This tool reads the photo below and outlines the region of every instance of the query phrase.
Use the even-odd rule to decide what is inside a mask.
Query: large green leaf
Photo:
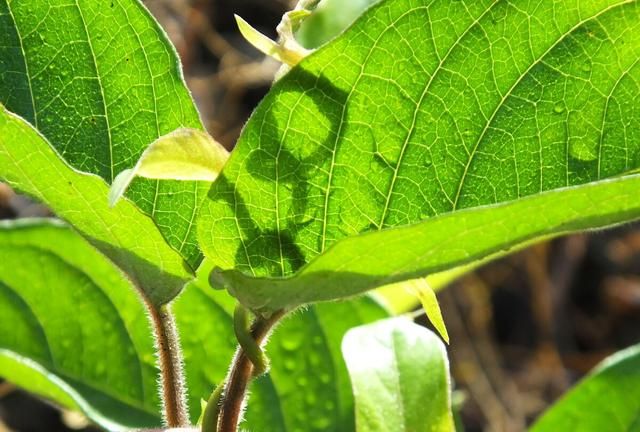
[[[542,416],[532,428],[531,432],[552,432],[569,430],[579,432],[592,432],[607,431],[611,432],[636,431],[640,430],[640,344],[619,352],[606,359],[598,366],[584,379],[564,396]]]
[[[20,190],[48,204],[56,213],[70,222],[124,271],[146,294],[155,305],[165,303],[174,297],[193,276],[181,256],[164,241],[155,224],[129,201],[122,201],[113,209],[109,208],[107,201],[108,187],[102,179],[94,175],[77,172],[64,163],[43,137],[21,118],[8,112],[0,104],[0,178]]]
[[[396,318],[355,328],[346,333],[342,348],[352,382],[356,403],[356,431],[361,432],[380,432],[395,431],[418,432],[451,432],[455,431],[451,409],[451,387],[446,349],[438,337],[426,328],[419,326],[404,318]]]
[[[183,80],[177,56],[162,30],[138,0],[0,0],[0,102],[32,123],[74,168],[99,175],[110,184],[121,170],[133,167],[146,146],[161,136],[181,127],[202,128],[198,114]],[[194,220],[197,205],[207,186],[202,184],[138,180],[128,194],[144,212],[152,216],[171,245],[182,253],[194,267],[198,263],[200,254],[195,239]]]
[[[249,429],[263,432],[310,431],[332,431],[339,432],[353,430],[353,399],[349,381],[340,350],[341,338],[349,328],[387,317],[388,313],[370,298],[364,297],[355,301],[317,305],[287,318],[276,329],[267,346],[267,352],[271,360],[271,371],[252,385],[245,425]],[[187,286],[173,306],[182,341],[190,392],[190,403],[194,419],[199,415],[199,399],[207,399],[213,388],[224,378],[236,345],[231,329],[235,300],[223,291],[210,289],[206,276],[213,265],[205,263],[199,271],[199,278]]]
[[[151,330],[141,303],[133,288],[120,271],[82,238],[60,223],[41,221],[0,223],[0,374],[22,386],[68,405],[70,400],[103,426],[113,430],[129,427],[153,426],[160,422],[158,393],[155,385],[157,375]]]
[[[157,373],[150,328],[143,305],[133,287],[114,266],[67,226],[51,221],[25,221],[0,224],[0,375],[30,390],[68,407],[80,409],[105,428],[119,431],[126,427],[160,425],[159,402],[156,391]],[[348,328],[386,317],[384,310],[370,299],[363,298],[355,302],[327,304],[290,317],[277,330],[267,347],[272,357],[271,373],[253,385],[246,426],[261,431],[325,430],[344,431],[353,429],[353,403],[347,374],[340,355],[340,340]],[[213,291],[206,282],[206,270],[197,281],[188,285],[174,304],[174,312],[181,335],[193,422],[199,417],[200,402],[225,375],[236,345],[232,330],[231,317],[235,300],[223,291]]]
[[[500,220],[502,232],[514,232],[490,249],[510,247],[538,211],[553,212],[555,224],[584,229],[612,223],[609,218],[596,217],[601,198],[629,206],[613,196],[618,186],[588,203],[592,189],[567,193],[581,196],[576,203],[562,201],[558,209],[542,203],[554,200],[547,192],[624,174],[640,168],[640,106],[634,102],[640,95],[640,2],[634,0],[560,1],[549,2],[507,1],[385,0],[371,8],[345,33],[301,62],[276,84],[248,122],[222,176],[212,187],[198,223],[199,238],[206,255],[223,270],[235,269],[247,276],[288,277],[345,237],[382,230],[381,237],[370,236],[369,253],[388,254],[381,266],[364,273],[384,271],[393,277],[408,270],[407,264],[395,257],[421,254],[413,240],[391,244],[395,228],[466,209],[534,197],[515,206],[520,211]],[[431,228],[419,238],[456,238],[458,242],[484,244],[494,237],[490,229],[464,230],[470,212],[456,224],[447,218],[448,232]],[[341,286],[340,281],[329,282],[334,273],[357,273],[368,261],[334,259],[325,276],[328,285]],[[424,276],[427,265],[417,263],[410,271]],[[435,267],[447,267],[452,264],[444,253]],[[253,291],[250,281],[246,286],[235,285],[234,291]],[[363,258],[362,249],[349,251],[353,257]],[[487,210],[481,218],[491,223],[491,211]],[[530,232],[527,241],[541,234]],[[457,253],[465,255],[465,245]]]

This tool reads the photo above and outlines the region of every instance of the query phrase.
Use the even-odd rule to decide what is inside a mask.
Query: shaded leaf
[[[33,221],[0,223],[0,375],[28,389],[72,408],[80,408],[95,421],[111,430],[154,426],[160,423],[158,392],[156,388],[157,372],[150,326],[138,295],[119,270],[83,239],[64,225],[51,221]]]
[[[365,297],[352,301],[317,305],[287,318],[276,329],[266,346],[271,365],[270,372],[252,384],[244,427],[263,432],[277,432],[301,430],[333,431],[338,432],[353,430],[353,400],[349,380],[340,350],[340,342],[345,332],[352,327],[388,317],[383,308],[370,298]],[[199,399],[207,399],[212,390],[225,376],[236,345],[231,329],[235,300],[223,291],[210,289],[206,279],[212,265],[205,261],[196,281],[188,285],[173,306],[181,336],[189,386],[191,413],[195,422],[199,414]]]
[[[97,174],[110,184],[120,171],[133,167],[145,148],[156,139],[180,127],[202,128],[199,116],[184,82],[177,55],[163,31],[138,0],[97,1],[93,0],[34,0],[22,1],[0,0],[0,102],[35,126],[49,141],[69,164],[79,170]],[[153,217],[167,241],[195,267],[201,259],[195,238],[194,217],[199,201],[205,194],[207,186],[196,183],[137,180],[127,195],[147,214]]]
[[[156,389],[157,373],[150,328],[143,305],[134,289],[118,270],[83,239],[68,227],[52,221],[0,223],[0,375],[27,389],[71,408],[79,409],[108,430],[122,430],[128,427],[160,426],[159,402]],[[371,299],[363,298],[355,302],[329,304],[293,315],[278,328],[267,347],[272,357],[271,372],[252,386],[251,401],[245,425],[253,430],[280,432],[304,427],[304,430],[341,431],[353,429],[353,400],[339,345],[344,332],[350,327],[386,317],[385,311]],[[202,271],[198,281],[190,284],[172,306],[181,335],[190,399],[190,410],[194,424],[199,414],[201,398],[207,398],[214,385],[225,375],[236,344],[231,325],[231,314],[236,301],[223,291],[213,291],[206,282],[207,271]]]
[[[439,338],[430,331],[403,318],[395,318],[355,328],[347,332],[343,341],[342,348],[352,382],[356,403],[356,431],[363,432],[409,431],[414,432],[451,432],[455,430],[451,410],[451,388],[446,350]]]
[[[640,344],[621,351],[607,358],[586,377],[559,400],[533,425],[531,432],[537,432],[569,430],[578,432],[621,431],[637,431],[640,427]]]

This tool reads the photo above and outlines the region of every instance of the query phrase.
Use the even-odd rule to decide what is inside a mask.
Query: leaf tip
[[[108,197],[108,202],[110,207],[113,208],[122,197],[133,179],[134,175],[134,169],[127,169],[118,174],[115,178],[109,190]]]

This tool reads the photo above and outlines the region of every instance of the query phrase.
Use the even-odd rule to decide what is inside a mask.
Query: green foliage
[[[311,16],[303,22],[296,35],[304,46],[308,48],[315,48],[327,42],[336,36],[356,20],[366,8],[380,0],[351,0],[347,1],[337,0],[323,0],[313,12]]]
[[[77,172],[62,161],[47,141],[22,119],[8,112],[0,104],[0,166],[2,178],[17,189],[49,205],[58,215],[71,223],[97,247],[125,271],[155,305],[165,303],[174,297],[193,275],[177,252],[166,244],[153,221],[129,201],[123,201],[113,210],[107,204],[108,185],[98,176]]]
[[[568,430],[579,432],[620,431],[637,431],[640,427],[640,345],[636,345],[619,352],[606,359],[540,418],[532,428],[531,432],[550,432]]]
[[[442,342],[430,331],[403,318],[396,318],[352,329],[346,334],[343,344],[343,351],[352,382],[356,401],[356,431],[363,432],[409,431],[414,432],[450,432],[454,430],[451,409],[451,388],[446,351]]]
[[[341,338],[349,328],[378,320],[389,316],[382,307],[367,296],[354,301],[345,303],[319,304],[285,319],[272,335],[267,346],[267,353],[271,361],[270,373],[258,379],[252,387],[245,426],[253,430],[268,432],[295,431],[344,431],[353,429],[353,397],[340,349]],[[198,272],[199,278],[187,287],[173,305],[181,335],[190,394],[190,404],[194,421],[199,415],[200,399],[208,397],[212,390],[224,377],[236,345],[232,330],[233,299],[222,291],[215,291],[209,287],[206,276],[213,265],[206,262]]]
[[[132,286],[115,266],[79,236],[60,223],[44,221],[15,222],[0,224],[0,373],[20,385],[66,404],[70,398],[93,419],[104,426],[114,430],[114,424],[130,427],[152,426],[159,423],[155,360],[150,328],[142,305]]]
[[[224,287],[245,306],[260,314],[357,295],[378,287],[476,265],[539,240],[578,231],[605,227],[640,218],[640,149],[639,109],[640,2],[634,0],[474,1],[384,0],[370,9],[344,33],[297,64],[274,87],[252,116],[220,177],[212,184],[225,158],[194,158],[193,150],[179,154],[190,170],[206,164],[206,182],[158,180],[186,176],[147,165],[175,143],[176,130],[203,128],[181,74],[176,54],[162,31],[138,0],[91,1],[0,0],[0,115],[0,179],[48,205],[84,237],[55,222],[0,224],[0,373],[31,390],[84,412],[107,429],[160,424],[154,351],[141,295],[155,306],[166,304],[184,291],[172,304],[182,339],[192,421],[198,418],[200,403],[223,378],[234,349],[230,318],[235,299],[208,286]],[[338,342],[348,329],[387,316],[369,297],[346,303],[317,305],[284,321],[267,347],[273,369],[254,384],[245,426],[259,431],[354,430],[353,397]],[[353,329],[343,344],[356,398],[358,431],[452,429],[447,361],[442,344],[434,335],[401,319]],[[616,385],[615,414],[627,420],[638,414],[636,407],[619,401],[634,390],[626,372],[637,356],[634,349],[598,371],[538,423],[538,428],[557,429],[604,387]],[[107,201],[109,185],[124,171],[113,191],[122,192],[136,172],[156,179],[135,178],[124,199],[111,210]],[[328,38],[352,19],[344,9],[343,20],[309,38]],[[431,295],[427,310],[436,312]],[[365,1],[350,5],[361,11]]]
[[[10,110],[23,117],[42,133],[71,166],[79,170],[99,175],[110,184],[120,171],[133,167],[143,151],[152,141],[180,127],[202,128],[198,113],[183,80],[177,56],[162,30],[138,0],[80,1],[56,0],[54,8],[49,0],[12,1],[0,0],[0,101]],[[195,268],[201,259],[195,238],[194,220],[198,202],[206,192],[207,184],[136,180],[128,195],[145,213],[153,217],[164,236]]]
[[[136,427],[160,426],[159,401],[156,390],[157,372],[149,322],[135,289],[119,270],[81,237],[61,223],[43,221],[4,223],[0,225],[0,375],[9,376],[14,383],[68,407],[80,409],[100,425],[111,430]],[[346,370],[340,355],[341,337],[349,328],[386,317],[385,310],[369,298],[346,304],[322,305],[298,314],[285,321],[269,343],[268,351],[272,356],[271,371],[255,384],[245,426],[262,431],[287,431],[313,424],[320,430],[347,430],[353,428],[353,403]],[[194,424],[199,414],[200,402],[223,377],[236,347],[230,321],[234,300],[222,291],[213,291],[206,285],[206,276],[188,285],[174,306],[184,352],[186,376],[190,390],[190,403]],[[284,406],[298,409],[281,410]]]
[[[181,128],[157,139],[144,151],[134,168],[125,170],[119,173],[113,181],[109,195],[109,203],[112,207],[122,196],[136,176],[152,179],[164,179],[195,180],[213,182],[218,176],[227,161],[229,154],[227,150],[206,133],[195,129]]]
[[[604,0],[588,2],[525,3],[517,7],[504,1],[443,2],[387,0],[371,8],[345,33],[307,58],[280,80],[253,114],[220,178],[213,186],[198,221],[199,241],[206,255],[224,271],[214,280],[222,282],[247,306],[266,311],[308,302],[342,297],[408,277],[422,276],[487,256],[519,244],[552,235],[608,225],[638,217],[629,195],[633,183],[597,183],[601,179],[627,174],[639,167],[638,129],[630,126],[639,116],[637,104],[627,102],[637,96],[637,59],[640,54],[640,8],[636,2]],[[625,196],[613,218],[600,214],[600,206],[621,191]],[[305,277],[322,269],[321,281]]]

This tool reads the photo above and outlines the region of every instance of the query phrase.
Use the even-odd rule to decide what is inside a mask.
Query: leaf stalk
[[[147,301],[146,302],[153,325],[160,372],[161,396],[163,407],[163,415],[166,426],[174,428],[190,426],[190,422],[186,398],[186,391],[184,379],[182,355],[178,334],[173,315],[168,305],[156,306]]]
[[[219,417],[216,430],[208,423],[206,430],[204,419],[202,432],[236,432],[241,418],[248,386],[252,378],[266,372],[267,365],[266,358],[261,348],[273,328],[286,313],[282,310],[275,313],[268,318],[257,317],[251,325],[247,327],[246,311],[243,307],[239,306],[234,314],[234,328],[239,341],[239,346],[233,359],[230,371],[222,394],[221,402],[215,398],[215,390],[210,399],[205,412],[206,418],[208,409],[217,414],[219,408]],[[220,407],[210,406],[212,402]],[[252,359],[257,361],[257,365],[253,363]]]

